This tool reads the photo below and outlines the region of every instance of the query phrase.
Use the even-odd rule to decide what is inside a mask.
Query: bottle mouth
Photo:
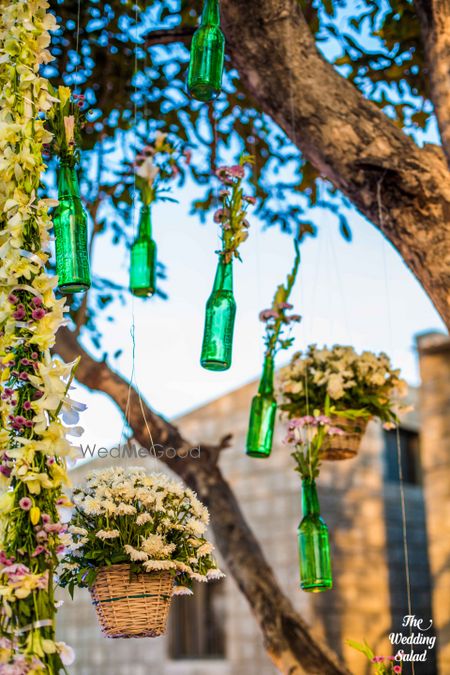
[[[269,451],[262,450],[256,449],[247,449],[246,452],[247,456],[249,456],[253,458],[266,458],[270,457],[271,452]]]
[[[215,89],[210,83],[204,82],[197,82],[199,83],[192,84],[189,88],[189,93],[192,98],[199,100],[203,102],[207,102],[216,99],[220,93],[220,89]]]
[[[215,360],[201,359],[201,366],[207,370],[216,371],[224,371],[229,369],[231,364],[225,361],[219,360]]]
[[[146,297],[151,297],[155,294],[155,289],[146,287],[140,288],[141,287],[137,287],[133,288],[130,288],[131,293],[137,297],[145,298]]]
[[[301,583],[301,589],[306,592],[317,593],[326,591],[332,589],[332,580],[320,579],[310,583]]]
[[[70,294],[87,291],[90,287],[90,283],[80,282],[71,282],[69,283],[61,284],[57,287],[59,291],[64,294]]]

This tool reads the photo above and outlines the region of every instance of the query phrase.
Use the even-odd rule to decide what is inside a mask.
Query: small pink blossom
[[[38,308],[34,310],[33,310],[31,314],[32,318],[37,321],[38,320],[42,319],[46,314],[45,310],[42,308]]]
[[[265,322],[269,320],[271,318],[278,318],[278,316],[277,312],[271,309],[265,309],[260,312],[259,316],[259,320]]]
[[[19,321],[24,319],[26,315],[25,309],[24,305],[20,304],[17,308],[15,312],[13,314],[13,318]]]
[[[25,511],[29,511],[31,509],[32,505],[32,501],[31,499],[27,497],[23,497],[19,502],[19,505],[21,509]]]
[[[33,553],[32,552],[31,557],[36,557],[45,551],[46,551],[45,547],[41,545],[38,545],[35,549]]]
[[[243,199],[245,201],[248,203],[252,204],[252,205],[256,204],[256,198],[252,196],[244,196]]]
[[[25,372],[21,372],[19,375],[19,379],[23,381],[28,381],[29,377],[27,373]]]
[[[36,307],[41,307],[43,303],[43,302],[42,298],[38,296],[34,296],[32,300],[33,305]]]
[[[402,667],[399,665],[395,665],[393,668],[394,673],[396,673],[398,674],[402,672]]]
[[[8,300],[10,303],[15,305],[16,304],[19,302],[19,298],[14,294],[12,293],[8,296]]]
[[[31,404],[28,400],[23,403],[23,409],[27,411],[31,409]]]

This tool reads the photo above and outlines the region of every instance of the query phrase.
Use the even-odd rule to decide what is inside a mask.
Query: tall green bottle
[[[274,395],[274,357],[270,354],[265,357],[262,377],[259,386],[258,392],[252,401],[246,447],[247,456],[255,457],[269,457],[271,453],[273,436],[276,416],[277,404]]]
[[[305,479],[302,483],[302,498],[303,518],[298,528],[298,539],[301,587],[304,591],[313,592],[321,592],[332,588],[332,577],[328,529],[320,514],[320,509],[315,480]]]
[[[78,180],[75,167],[71,166],[67,160],[61,159],[58,177],[58,195],[59,203],[54,212],[53,219],[56,244],[56,269],[58,276],[58,288],[63,293],[74,293],[88,290],[91,284],[89,266],[89,260],[87,234],[87,217],[81,201]]]
[[[141,209],[138,236],[134,242],[131,249],[130,280],[130,290],[135,296],[142,297],[148,297],[154,294],[156,287],[156,255],[157,251],[156,244],[152,237],[151,213],[149,205],[143,205]]]
[[[215,98],[220,94],[224,61],[225,38],[220,28],[220,17],[219,0],[204,0],[203,12],[200,26],[195,33],[192,39],[188,77],[188,91],[193,98],[206,102]]]
[[[231,366],[234,324],[236,312],[236,305],[233,293],[233,285],[232,262],[224,262],[221,257],[218,263],[212,292],[207,301],[203,340],[201,356],[201,364],[203,368],[214,371],[221,371],[226,370]]]

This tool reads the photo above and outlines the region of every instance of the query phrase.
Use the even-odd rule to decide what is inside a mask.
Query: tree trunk
[[[222,474],[217,464],[220,452],[227,444],[226,438],[214,446],[201,446],[200,458],[193,458],[188,454],[193,445],[182,437],[174,425],[155,414],[121,376],[111,370],[105,361],[97,362],[78,344],[75,336],[66,328],[61,328],[58,334],[55,350],[65,361],[71,361],[81,354],[82,358],[76,373],[77,380],[92,390],[100,391],[109,395],[123,413],[128,409],[127,419],[137,441],[144,447],[155,447],[162,451],[160,458],[190,486],[209,507],[215,540],[225,562],[239,588],[246,598],[261,629],[267,653],[280,672],[288,675],[349,675],[349,671],[339,661],[338,657],[312,635],[308,626],[298,614],[280,588],[273,572],[266,560],[260,546],[244,517],[232,490]],[[163,451],[173,447],[177,452],[176,456]]]
[[[394,246],[425,289],[449,328],[450,326],[450,174],[444,155],[436,146],[419,147],[331,66],[320,54],[296,0],[267,0],[263,2],[244,0],[222,0],[223,25],[229,52],[242,80],[259,105],[287,134],[319,171],[350,199],[363,214],[378,227]]]
[[[450,167],[450,0],[415,0],[415,6],[420,20],[422,37],[430,77],[431,89],[431,96],[439,126],[443,149]]]

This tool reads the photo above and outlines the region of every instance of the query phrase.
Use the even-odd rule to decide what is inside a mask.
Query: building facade
[[[370,423],[357,459],[324,463],[319,480],[319,494],[323,516],[329,527],[333,561],[334,589],[317,595],[302,592],[299,587],[296,529],[301,516],[301,486],[287,447],[283,445],[284,425],[279,422],[271,459],[249,459],[244,452],[249,408],[258,383],[251,383],[176,420],[183,434],[197,444],[214,442],[227,433],[233,433],[233,446],[222,453],[221,467],[283,588],[316,634],[325,640],[356,675],[371,672],[365,658],[346,645],[346,640],[366,641],[378,655],[390,655],[400,648],[389,643],[390,633],[410,634],[402,624],[405,615],[413,614],[425,627],[434,622],[426,635],[437,636],[436,647],[427,651],[425,662],[415,662],[415,675],[450,674],[449,630],[450,580],[450,340],[434,333],[418,339],[422,382],[414,413],[403,419],[400,433],[384,431],[378,423]],[[75,675],[245,675],[273,675],[276,671],[264,652],[260,631],[231,576],[224,581],[198,588],[194,597],[174,599],[167,636],[151,640],[108,640],[101,636],[88,592],[80,590],[74,602],[66,598],[60,617],[60,636],[75,647],[78,659],[70,671]],[[120,460],[97,459],[73,471],[73,482],[80,482],[88,471]],[[398,457],[400,453],[407,532],[403,527]],[[132,464],[143,464],[154,470],[146,460],[132,460]],[[415,653],[422,653],[426,646],[416,645]],[[405,535],[409,576],[405,564]],[[408,576],[411,602],[408,606]]]

